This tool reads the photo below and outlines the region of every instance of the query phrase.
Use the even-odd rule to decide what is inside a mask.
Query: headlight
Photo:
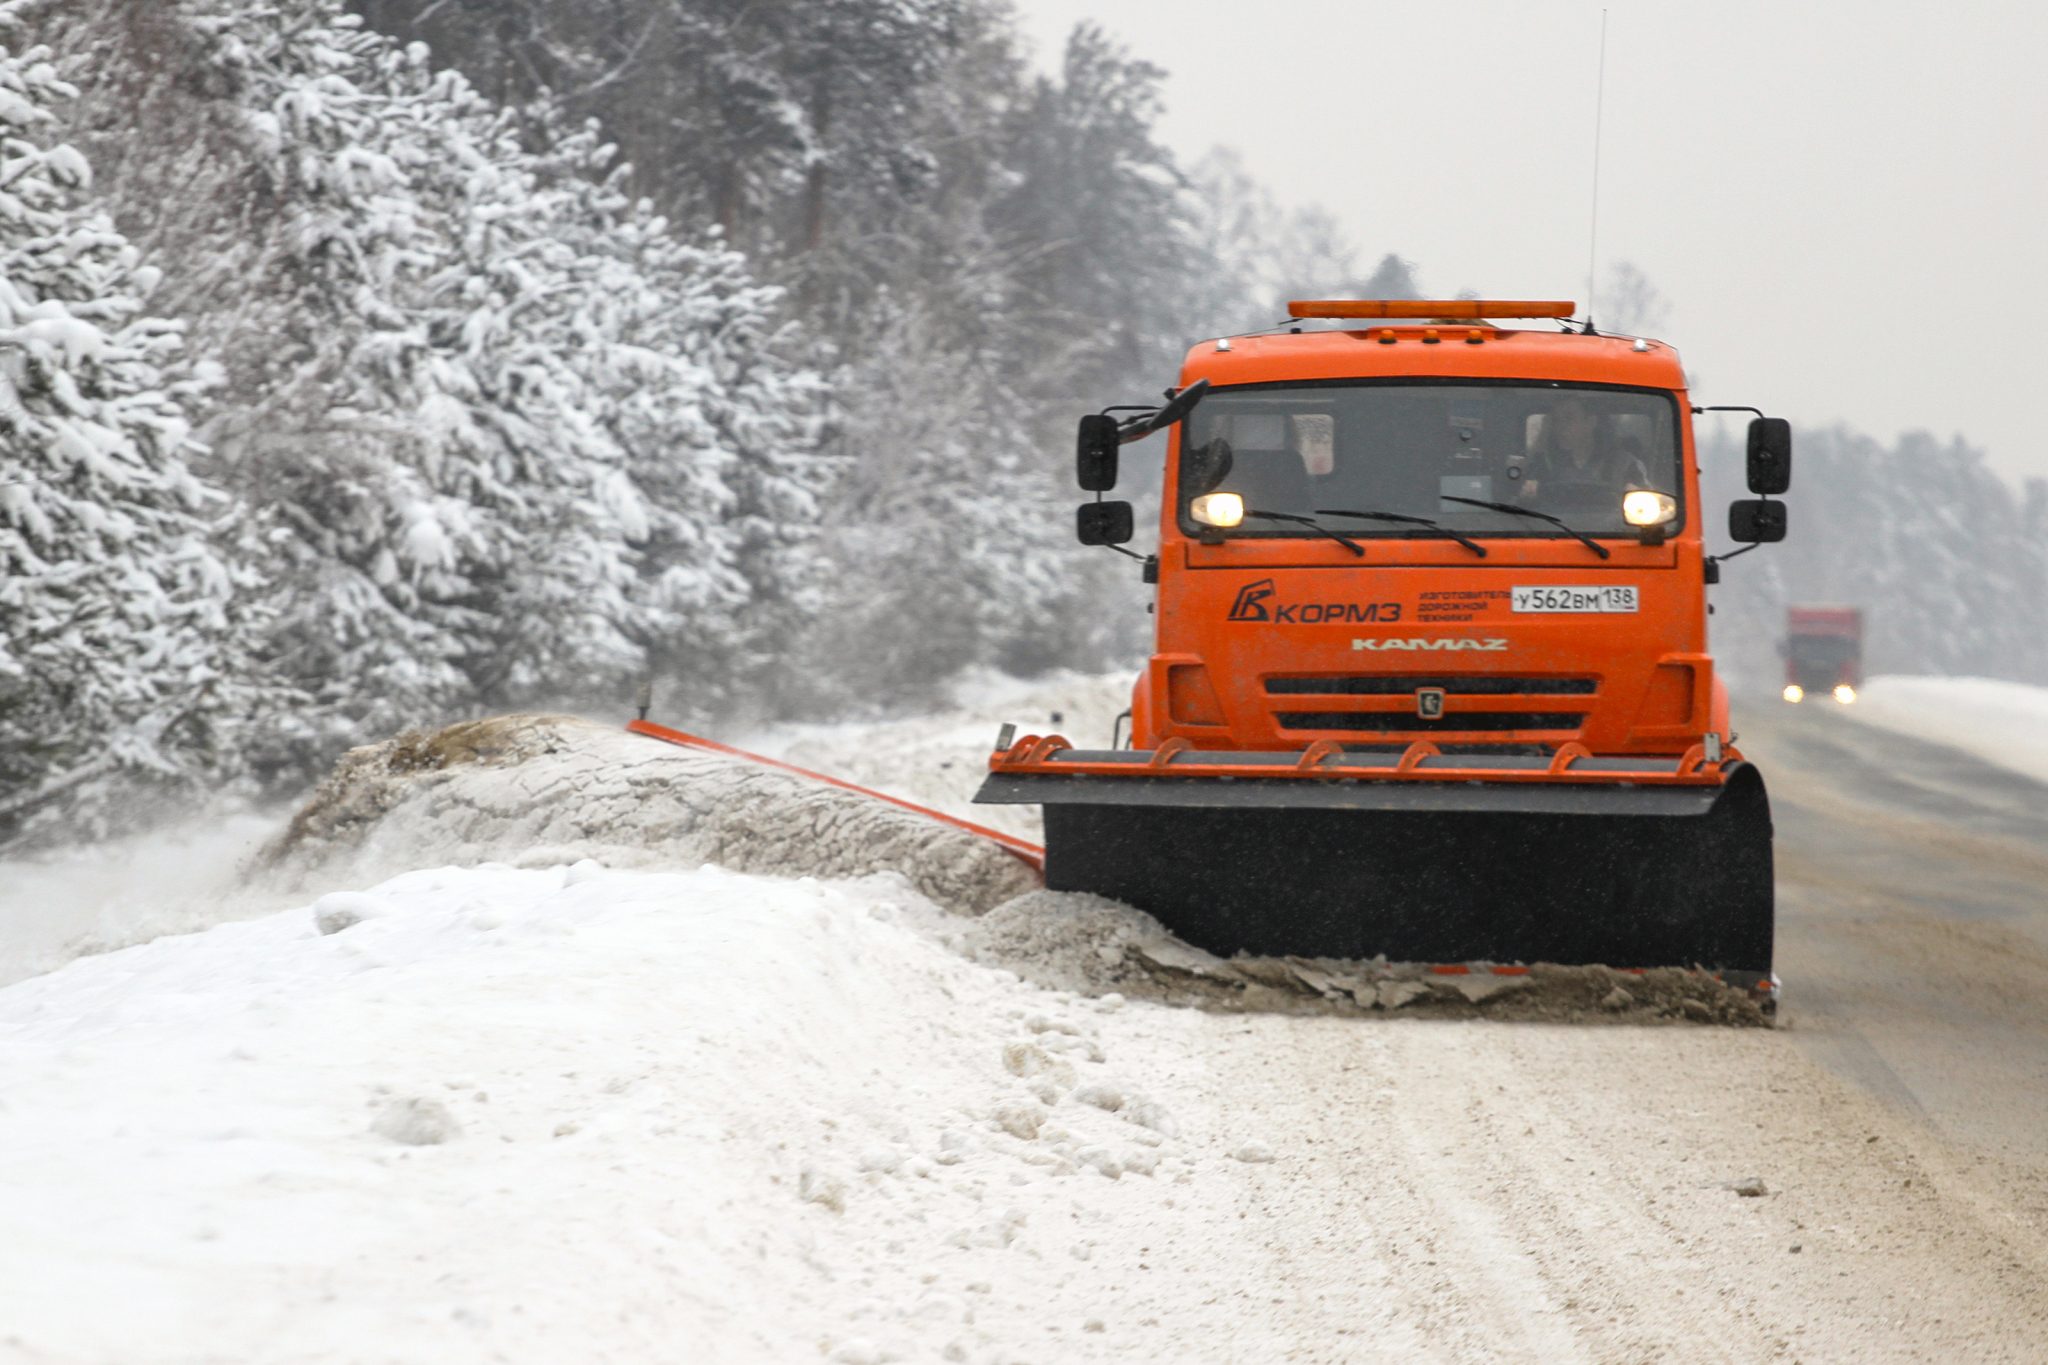
[[[1622,504],[1623,515],[1628,524],[1639,527],[1661,526],[1671,521],[1676,516],[1676,501],[1671,495],[1645,490],[1626,492]]]
[[[1803,688],[1795,683],[1785,687],[1782,694],[1785,701],[1796,704],[1802,701],[1804,696]]]
[[[1839,684],[1833,688],[1832,694],[1835,701],[1842,704],[1852,704],[1856,699],[1856,693],[1853,687],[1847,684]]]
[[[1190,502],[1190,514],[1198,521],[1211,526],[1226,528],[1239,526],[1244,518],[1245,508],[1242,496],[1236,493],[1223,492],[1200,495]]]

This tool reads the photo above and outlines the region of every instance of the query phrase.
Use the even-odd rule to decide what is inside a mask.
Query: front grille
[[[1268,695],[1411,695],[1420,688],[1437,688],[1449,695],[1593,695],[1598,685],[1594,678],[1509,677],[1494,675],[1406,676],[1284,676],[1267,678],[1265,685]]]
[[[1276,712],[1275,719],[1281,729],[1383,733],[1533,731],[1567,731],[1575,733],[1584,721],[1584,712],[1510,712],[1458,711],[1430,720],[1416,714],[1390,711],[1354,712],[1329,711],[1295,712]]]

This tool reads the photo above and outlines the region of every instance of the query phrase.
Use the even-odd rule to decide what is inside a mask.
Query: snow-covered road
[[[1983,1358],[2042,1309],[2023,1296],[2046,1268],[2000,1228],[1928,1135],[1834,1082],[1769,1033],[1239,1016],[1049,993],[951,955],[908,924],[902,888],[577,867],[424,871],[290,913],[91,959],[0,993],[0,1072],[10,1076],[0,1163],[0,1340],[32,1360],[235,1360],[1342,1359]]]
[[[1788,1027],[1772,1031],[1647,1024],[1558,1025],[1376,1014],[1169,1007],[1163,991],[1104,994],[1043,956],[1055,933],[982,933],[889,874],[825,881],[576,862],[436,869],[311,896],[284,912],[89,958],[0,990],[0,1361],[457,1361],[2035,1360],[2048,1331],[2048,1143],[1951,1121],[1970,1101],[1940,1096],[1837,990],[1808,1021],[1793,960]],[[1862,943],[1828,840],[1856,823],[1829,807],[1859,800],[1800,734],[1758,727],[1768,762],[1808,765],[1788,781],[1789,955]],[[856,757],[911,796],[960,782],[881,730],[785,736],[799,762]],[[998,705],[1031,729],[1090,690],[1072,682]],[[2024,1084],[2033,1038],[2013,1024],[1999,1038],[1999,1085]]]

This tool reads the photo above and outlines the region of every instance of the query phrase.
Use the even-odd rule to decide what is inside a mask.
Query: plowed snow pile
[[[737,741],[741,746],[1035,841],[1042,836],[1042,821],[1035,805],[972,805],[971,796],[984,777],[986,760],[1001,723],[1014,723],[1018,734],[1061,734],[1080,748],[1110,748],[1120,714],[1131,705],[1131,674],[1104,676],[1062,673],[1028,682],[991,674],[964,680],[953,708],[936,714],[875,722],[778,726]]]
[[[1351,1013],[1385,1009],[1522,1019],[1657,1020],[1762,1024],[1754,1002],[1701,974],[1676,971],[1623,974],[1600,968],[1540,967],[1525,975],[1438,976],[1415,966],[1297,959],[1218,958],[1175,940],[1147,915],[1097,897],[1044,892],[1019,860],[984,840],[869,798],[717,753],[684,749],[569,717],[509,716],[353,750],[292,823],[272,856],[304,885],[322,884],[440,861],[543,866],[587,858],[638,867],[717,866],[789,876],[842,877],[892,873],[948,915],[918,912],[927,932],[973,957],[1051,987],[1095,994],[1115,991],[1183,1006]],[[796,747],[802,759],[864,758],[863,777],[919,800],[946,788],[972,791],[979,730],[955,727],[953,744],[937,744],[905,722],[907,743],[840,744],[821,726]],[[1096,688],[1067,682],[1061,693],[1083,702],[1109,699]],[[973,929],[948,922],[951,915],[978,915],[1001,907]]]
[[[692,867],[711,862],[732,870],[833,877],[895,871],[931,899],[973,913],[1033,887],[1035,876],[1017,858],[985,840],[872,799],[714,752],[686,749],[572,717],[517,715],[468,723],[353,750],[295,819],[271,855],[276,866],[306,885],[329,884],[426,865],[496,861],[544,867],[589,858],[635,867]]]
[[[1148,915],[1100,897],[1040,890],[1009,901],[968,924],[933,922],[927,931],[974,960],[1003,966],[1042,986],[1094,995],[1112,992],[1178,1006],[1225,1010],[1352,1015],[1380,1011],[1458,1017],[1585,1022],[1689,1022],[1763,1026],[1768,1022],[1754,1001],[1703,973],[1667,969],[1633,972],[1538,963],[1525,973],[1495,974],[1482,968],[1454,975],[1422,965],[1285,957],[1217,957],[1174,938]]]
[[[11,1361],[876,1361],[891,1351],[981,1359],[996,1340],[1037,1341],[1008,1285],[1018,1264],[1081,1268],[1114,1209],[1154,1205],[1217,1137],[1182,1143],[1174,1117],[1099,1036],[1107,1005],[1039,992],[1004,972],[972,967],[899,925],[887,893],[707,870],[678,875],[612,871],[586,861],[567,868],[424,871],[268,918],[83,960],[0,993],[0,1358]],[[1068,1195],[1086,1177],[1091,1215],[1077,1220]]]

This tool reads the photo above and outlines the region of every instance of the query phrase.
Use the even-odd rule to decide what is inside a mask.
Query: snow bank
[[[1621,974],[1602,968],[1541,967],[1523,976],[1442,976],[1420,965],[1291,958],[1219,958],[1180,942],[1142,911],[1100,897],[1044,891],[1028,867],[987,840],[868,798],[723,755],[685,749],[562,717],[513,716],[353,750],[280,840],[278,863],[303,885],[335,885],[438,861],[544,866],[586,857],[638,868],[704,863],[783,876],[904,879],[915,894],[920,931],[973,961],[1003,968],[1046,988],[1209,1009],[1348,1014],[1379,1011],[1554,1020],[1684,1020],[1755,1025],[1766,1022],[1751,999],[1703,975],[1679,971]],[[784,749],[831,772],[847,758],[858,781],[887,781],[914,800],[954,785],[953,769],[987,746],[946,741],[947,725],[906,723],[861,736],[853,727],[816,727]],[[1034,725],[1057,726],[1043,693],[1021,692],[1010,699]],[[1067,680],[1060,691],[1083,704],[1111,697],[1100,679]]]
[[[0,861],[0,986],[49,969],[76,955],[139,943],[166,933],[189,932],[229,920],[272,912],[292,903],[292,897],[241,880],[240,868],[279,831],[279,819],[244,812],[210,815],[180,826],[155,829],[148,835],[74,846]]]
[[[1060,733],[1081,748],[1110,747],[1118,715],[1128,708],[1137,665],[1128,671],[1107,675],[1063,673],[1026,681],[991,672],[970,673],[956,682],[952,708],[932,714],[893,720],[776,726],[735,741],[742,747],[845,779],[1034,841],[1042,837],[1042,821],[1036,806],[980,806],[971,799],[986,774],[986,762],[1001,723],[1015,723],[1018,735]]]
[[[2002,680],[1968,677],[1879,676],[1869,680],[1854,704],[1834,709],[1857,721],[1962,750],[1986,761],[2048,783],[2048,689]]]
[[[1043,1342],[1036,1286],[1068,1281],[1087,1257],[1091,1226],[1120,1209],[1157,1201],[1192,1160],[1174,1118],[1121,1066],[1106,1007],[1032,989],[1007,972],[969,965],[895,921],[913,898],[900,888],[761,879],[715,869],[659,875],[582,864],[558,869],[425,870],[279,915],[82,960],[0,992],[0,1122],[0,1341],[32,1360],[645,1360],[988,1359],[991,1283],[1022,1316],[1009,1345]]]
[[[352,750],[292,823],[273,856],[276,865],[304,886],[332,886],[432,864],[496,861],[539,867],[590,858],[632,867],[689,867],[708,862],[737,870],[831,878],[899,872],[922,894],[951,909],[975,914],[1036,885],[1035,872],[990,841],[869,798],[724,755],[685,749],[570,717],[526,715],[474,722]]]

